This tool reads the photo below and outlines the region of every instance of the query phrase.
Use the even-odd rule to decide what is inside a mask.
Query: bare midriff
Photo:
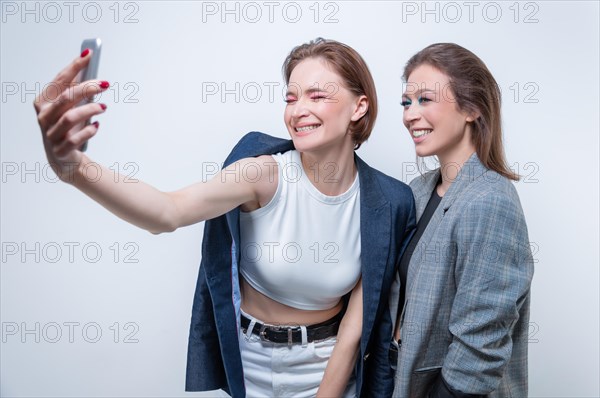
[[[324,310],[304,310],[288,306],[278,302],[266,296],[255,289],[242,277],[240,277],[240,283],[242,299],[241,307],[244,312],[268,324],[277,325],[309,325],[323,322],[333,317],[341,311],[343,307],[342,299],[332,308]]]

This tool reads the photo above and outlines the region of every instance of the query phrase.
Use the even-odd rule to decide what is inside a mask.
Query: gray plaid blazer
[[[414,251],[409,267],[404,311],[398,312],[399,278],[394,284],[390,299],[390,314],[394,326],[396,315],[402,316],[401,331],[401,344],[395,377],[394,397],[424,397],[439,372],[453,389],[466,393],[486,395],[493,397],[526,397],[528,389],[527,348],[528,343],[530,286],[533,273],[533,262],[525,219],[516,190],[509,180],[484,167],[474,153],[465,164],[440,203]],[[421,216],[440,175],[439,168],[416,178],[410,183],[416,202],[417,220]]]

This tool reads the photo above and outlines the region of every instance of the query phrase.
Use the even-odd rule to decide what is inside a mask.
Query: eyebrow
[[[310,88],[303,93],[309,95],[311,94],[316,93],[330,93],[330,92],[322,88],[316,87],[314,88]],[[286,96],[291,95],[298,95],[294,92],[292,92],[288,89],[286,92]]]
[[[414,95],[418,95],[423,93],[425,92],[434,93],[435,95],[436,91],[431,89],[426,89],[420,88],[422,89],[417,90],[414,92],[410,92],[410,94]],[[407,93],[405,92],[401,95],[404,97],[408,97]]]

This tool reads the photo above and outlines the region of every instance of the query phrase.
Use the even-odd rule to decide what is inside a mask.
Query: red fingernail
[[[88,55],[90,51],[89,47],[88,49],[87,47],[81,54],[81,58],[82,58]]]
[[[110,83],[106,81],[101,81],[100,83],[99,81],[99,86],[103,89],[105,89],[109,87],[110,85]]]
[[[101,106],[102,110],[106,110],[107,109],[107,105],[102,103],[98,104]]]
[[[97,129],[99,127],[99,123],[100,122],[96,121],[92,123]]]

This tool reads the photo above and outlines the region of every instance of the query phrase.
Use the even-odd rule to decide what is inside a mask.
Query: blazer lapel
[[[364,352],[372,330],[380,299],[383,281],[390,249],[391,229],[391,212],[390,203],[386,201],[375,176],[373,176],[370,167],[355,155],[357,167],[359,173],[360,191],[360,219],[361,241],[361,255],[363,290],[363,324],[362,351]]]
[[[419,242],[425,244],[418,244],[416,247],[412,257],[416,259],[421,259],[432,254],[436,256],[441,256],[441,248],[433,247],[428,247],[427,243],[431,242],[446,213],[451,207],[453,203],[473,180],[480,177],[486,171],[485,167],[481,164],[475,152],[463,165],[458,175],[442,199],[426,228]],[[417,213],[417,220],[419,220],[427,204],[432,193],[435,188],[440,175],[440,168],[419,178],[410,184],[415,198]],[[418,261],[411,261],[409,268],[407,279],[407,299],[415,280],[415,276],[421,266],[425,261],[420,260]],[[424,254],[423,250],[427,250]]]
[[[437,169],[415,178],[410,184],[415,200],[416,216],[417,222],[421,217],[432,192],[435,187],[440,175],[440,170]]]
[[[480,178],[487,170],[481,163],[476,153],[473,153],[463,165],[458,175],[446,193],[440,205],[443,209],[444,213],[449,210],[454,201],[458,198],[468,185],[476,179]]]

